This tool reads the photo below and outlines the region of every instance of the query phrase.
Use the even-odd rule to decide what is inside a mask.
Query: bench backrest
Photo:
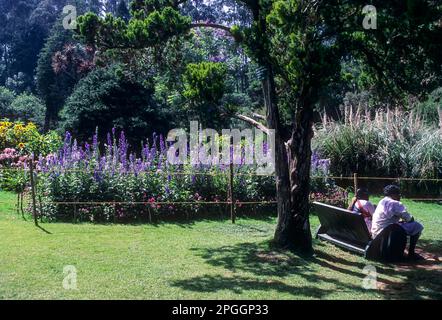
[[[340,208],[317,202],[313,202],[313,208],[319,218],[321,225],[321,233],[325,233],[331,236],[351,243],[360,246],[366,246],[371,240],[371,236],[367,228],[364,218],[360,215],[355,214],[350,211]]]

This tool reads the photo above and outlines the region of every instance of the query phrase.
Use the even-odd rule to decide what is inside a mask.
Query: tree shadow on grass
[[[361,286],[348,281],[342,281],[338,277],[334,277],[318,272],[318,263],[309,259],[305,259],[289,252],[279,250],[272,247],[271,242],[267,241],[260,243],[243,243],[215,248],[196,248],[192,249],[196,255],[200,257],[208,264],[214,267],[225,269],[222,276],[207,275],[176,281],[171,284],[190,291],[207,292],[216,292],[220,290],[229,290],[236,294],[248,291],[274,291],[291,295],[295,297],[323,298],[333,294],[337,291],[367,292]],[[352,273],[351,276],[356,276],[362,279],[363,273]]]
[[[438,240],[419,240],[417,252],[426,258],[425,260],[413,262],[404,262],[396,264],[389,264],[379,265],[377,268],[377,273],[403,279],[402,281],[380,281],[379,287],[384,291],[386,296],[390,298],[401,299],[442,299],[442,241]]]
[[[149,221],[149,216],[144,216],[141,218],[133,220],[103,221],[96,221],[92,223],[86,220],[79,220],[75,221],[72,217],[68,217],[64,216],[58,219],[58,221],[52,223],[90,224],[108,226],[116,225],[139,226],[152,226],[157,228],[172,225],[186,229],[193,228],[197,222],[228,222],[232,219],[229,214],[211,213],[202,214],[200,213],[195,214],[193,213],[188,214],[181,212],[183,213],[175,213],[168,215],[152,215],[152,221]],[[249,214],[243,213],[236,216],[237,222],[241,222],[242,220],[262,222],[272,223],[276,216],[272,213],[266,214],[262,213],[256,214]]]
[[[43,227],[40,225],[35,226],[42,231],[47,234],[53,234],[51,232],[47,230]]]
[[[149,223],[145,221],[133,222],[127,223],[133,225],[152,225],[157,227],[167,225],[176,225],[184,228],[188,228],[194,226],[198,222],[227,222],[231,221],[231,217],[226,214],[192,214],[188,216],[184,214],[175,214],[170,216],[164,217],[156,217],[152,223]],[[273,214],[251,214],[249,215],[244,214],[236,216],[237,222],[241,222],[241,220],[264,222],[270,223],[274,221],[275,217]]]
[[[229,277],[225,276],[221,276],[203,275],[205,276],[196,277],[189,279],[176,281],[171,285],[195,292],[204,292],[211,293],[226,290],[230,291],[235,294],[241,294],[248,291],[276,291],[279,293],[286,293],[294,295],[298,297],[302,296],[308,298],[313,298],[320,299],[329,294],[330,294],[330,290],[320,288],[312,286],[295,286],[286,284],[282,281],[258,279],[253,277],[237,276]]]
[[[440,299],[442,295],[442,270],[436,261],[431,268],[409,263],[407,269],[400,265],[382,264],[362,259],[347,253],[338,249],[331,250],[331,245],[319,243],[315,246],[316,254],[310,258],[303,258],[289,252],[278,250],[272,247],[271,242],[266,241],[259,243],[243,243],[215,248],[192,248],[193,252],[211,266],[224,269],[223,275],[217,276],[209,274],[173,282],[172,286],[177,286],[187,290],[201,292],[216,292],[222,290],[229,290],[236,294],[254,290],[263,291],[275,291],[279,293],[287,293],[297,297],[323,298],[327,296],[332,298],[342,291],[352,292],[355,299],[360,294],[368,292],[362,285],[364,278],[368,275],[362,271],[368,265],[376,266],[377,273],[377,289],[372,291],[381,298],[388,299]],[[432,241],[434,248],[441,248],[441,243]]]

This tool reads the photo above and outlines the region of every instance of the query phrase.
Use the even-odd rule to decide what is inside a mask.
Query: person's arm
[[[354,196],[347,210],[349,211],[353,211],[354,206],[357,200],[356,196],[355,198]]]
[[[394,212],[396,216],[407,222],[411,222],[415,220],[414,219],[413,216],[409,213],[408,213],[406,208],[402,203],[398,202],[397,202],[394,207]]]

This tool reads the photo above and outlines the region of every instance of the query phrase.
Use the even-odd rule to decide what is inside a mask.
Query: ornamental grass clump
[[[440,158],[440,143],[441,135],[437,128],[429,126],[423,121],[421,117],[413,112],[407,112],[399,109],[389,110],[379,110],[372,112],[360,109],[348,108],[342,121],[335,121],[325,116],[321,124],[316,127],[313,144],[324,157],[329,158],[331,162],[330,167],[332,174],[350,176],[354,173],[367,176],[388,177],[410,177],[435,178],[439,176],[442,169]]]

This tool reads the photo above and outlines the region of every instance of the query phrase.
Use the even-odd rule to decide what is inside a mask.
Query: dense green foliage
[[[192,113],[196,114],[204,126],[213,127],[217,127],[215,124],[218,113],[217,109],[219,102],[223,96],[225,91],[225,79],[227,71],[225,65],[219,63],[207,62],[196,64],[188,64],[183,75],[184,90],[183,95],[188,101],[188,108]]]
[[[442,129],[442,86],[432,92],[429,96],[428,99],[420,103],[417,108],[418,111],[429,125],[438,126]]]
[[[14,92],[11,91],[5,87],[0,87],[0,113],[3,117],[7,117],[7,116],[10,112],[10,107],[12,103],[16,96]]]
[[[37,97],[31,94],[23,93],[16,97],[10,106],[10,114],[14,116],[13,118],[25,122],[32,122],[38,126],[41,130],[43,128],[45,116],[45,107],[42,101]]]
[[[18,120],[24,122],[32,122],[38,126],[41,130],[43,128],[45,115],[45,107],[41,100],[37,97],[33,95],[28,93],[24,93],[17,95],[13,92],[4,87],[0,87],[0,118],[8,118],[12,120]]]
[[[106,132],[110,132],[113,128],[124,129],[132,145],[138,147],[141,141],[148,137],[154,132],[166,132],[173,124],[173,117],[170,117],[167,110],[159,109],[153,97],[153,90],[136,81],[127,78],[119,66],[112,66],[105,69],[97,69],[81,80],[67,101],[62,113],[62,131],[70,131],[80,141],[84,141],[93,135],[96,129],[99,128],[100,140],[104,141],[106,137]]]
[[[198,103],[203,102],[216,103],[221,99],[224,94],[225,86],[224,79],[226,75],[226,69],[224,65],[211,62],[205,62],[197,64],[188,64],[183,77],[185,90],[183,94],[187,99],[192,100]]]
[[[61,22],[54,25],[50,35],[40,53],[36,70],[37,82],[37,90],[39,94],[44,101],[46,106],[46,124],[45,122],[46,129],[55,127],[56,121],[58,118],[58,114],[66,99],[71,93],[74,86],[79,78],[78,73],[68,69],[66,65],[57,67],[57,73],[54,69],[54,59],[57,54],[59,55],[63,48],[71,42],[72,35],[70,31],[63,29]]]

